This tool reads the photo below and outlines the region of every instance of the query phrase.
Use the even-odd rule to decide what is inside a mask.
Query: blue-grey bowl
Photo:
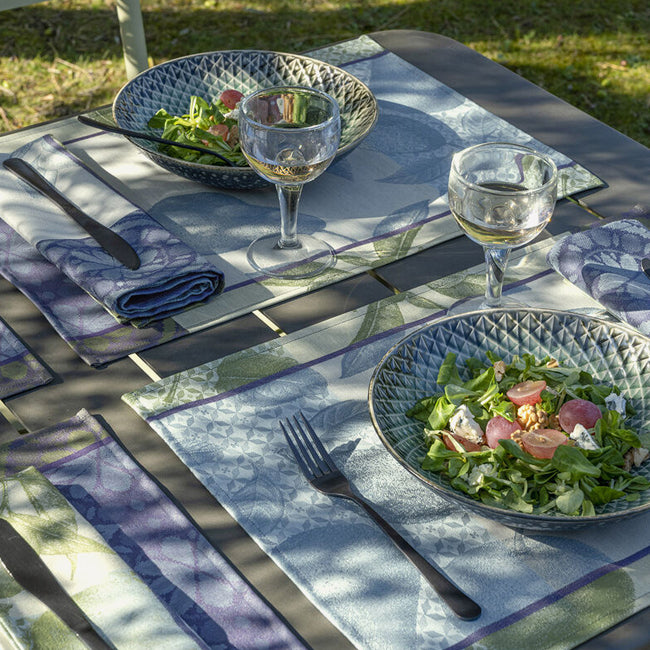
[[[313,87],[332,95],[339,104],[342,126],[341,141],[337,156],[341,156],[356,147],[375,125],[378,114],[376,99],[368,87],[354,76],[335,66],[301,55],[255,50],[233,50],[195,54],[162,63],[144,71],[128,82],[115,97],[112,108],[114,121],[119,127],[157,135],[161,134],[148,126],[148,121],[162,107],[171,114],[180,115],[187,113],[192,95],[197,95],[209,101],[216,99],[224,89],[232,88],[246,94],[261,88],[282,85],[299,85]],[[128,138],[154,162],[173,173],[212,186],[230,189],[250,189],[270,185],[249,167],[231,167],[188,162],[160,153],[158,144],[135,138]]]
[[[625,422],[627,427],[636,430],[646,448],[650,446],[650,340],[628,326],[572,313],[553,310],[525,309],[505,309],[475,312],[443,319],[416,331],[401,341],[386,354],[373,373],[369,389],[369,405],[372,422],[383,444],[399,463],[440,496],[474,512],[512,527],[534,530],[566,530],[606,523],[647,512],[650,508],[650,490],[640,493],[638,501],[617,500],[596,508],[596,515],[583,517],[549,513],[541,515],[523,513],[483,504],[455,489],[439,474],[421,469],[421,462],[427,451],[424,441],[422,423],[406,416],[406,411],[419,399],[443,390],[436,383],[438,370],[448,352],[456,352],[459,369],[468,357],[485,358],[486,349],[506,358],[527,352],[542,357],[548,354],[563,364],[582,368],[604,383],[618,386],[637,414]],[[636,472],[650,479],[650,461],[646,461]]]

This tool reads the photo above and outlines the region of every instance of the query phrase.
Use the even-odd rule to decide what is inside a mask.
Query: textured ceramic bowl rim
[[[403,338],[389,349],[375,367],[369,384],[368,401],[371,420],[376,433],[387,450],[405,469],[445,499],[450,500],[483,516],[498,521],[512,527],[534,530],[565,530],[576,529],[591,525],[600,525],[637,515],[650,510],[650,499],[621,511],[598,514],[594,516],[573,516],[560,514],[552,515],[522,513],[511,509],[496,507],[471,498],[449,486],[436,483],[407,462],[395,449],[385,434],[376,416],[374,391],[385,363],[403,346],[426,331],[461,319],[474,320],[483,316],[494,314],[550,314],[557,318],[569,318],[623,332],[632,337],[641,341],[650,349],[650,339],[624,323],[614,323],[595,317],[554,309],[521,307],[482,310],[444,317],[421,327]]]
[[[154,71],[174,66],[183,61],[218,55],[239,54],[249,54],[274,55],[314,63],[334,69],[341,75],[367,91],[368,95],[374,100],[374,117],[362,135],[354,141],[339,147],[336,156],[341,156],[353,149],[369,134],[376,124],[378,119],[378,111],[376,99],[368,86],[353,75],[337,66],[305,55],[268,50],[244,49],[233,49],[201,52],[171,59],[146,69],[125,83],[116,94],[112,104],[112,112],[114,121],[120,126],[116,112],[116,107],[122,96],[141,79],[149,75]],[[181,164],[189,168],[202,172],[217,170],[237,176],[257,174],[250,166],[238,167],[233,167],[217,165],[208,165],[179,159],[158,151],[155,143],[142,140],[132,137],[126,136],[130,142],[141,149],[175,165]]]

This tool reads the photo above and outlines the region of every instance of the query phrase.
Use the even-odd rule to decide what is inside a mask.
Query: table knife
[[[134,249],[118,234],[89,216],[72,203],[30,164],[20,158],[8,158],[3,161],[3,165],[38,191],[51,200],[98,242],[106,252],[128,268],[135,271],[140,265],[140,260]]]
[[[114,647],[104,640],[94,628],[81,609],[59,583],[38,554],[7,520],[0,518],[0,559],[8,571],[21,586],[35,596],[59,617],[90,650],[114,650]]]

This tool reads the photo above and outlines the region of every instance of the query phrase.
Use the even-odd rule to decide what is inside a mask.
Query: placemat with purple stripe
[[[210,544],[161,490],[93,416],[82,410],[73,418],[38,432],[25,435],[0,447],[0,467],[3,475],[12,475],[29,466],[36,467],[96,529],[106,541],[139,576],[168,608],[188,625],[210,647],[222,650],[297,649],[305,647],[253,589]]]
[[[158,322],[138,332],[120,325],[83,291],[65,279],[4,224],[0,224],[0,240],[5,251],[0,271],[36,303],[59,333],[87,363],[99,365],[162,342],[241,316],[402,258],[461,235],[447,205],[447,177],[453,152],[485,140],[517,141],[544,151],[553,157],[561,172],[560,197],[601,185],[601,181],[573,161],[492,114],[364,36],[349,42],[314,52],[313,56],[338,64],[365,82],[376,96],[379,108],[378,124],[356,149],[334,163],[323,175],[305,187],[300,205],[299,232],[314,234],[326,239],[338,253],[336,266],[314,279],[285,281],[259,276],[250,266],[245,255],[249,243],[258,235],[279,229],[279,209],[275,191],[217,191],[165,172],[148,160],[120,135],[96,134],[79,137],[77,128],[73,137],[66,121],[51,133],[73,153],[108,177],[109,183],[213,265],[226,275],[223,293],[190,310]]]
[[[48,383],[52,380],[51,374],[10,328],[0,319],[0,400]]]
[[[403,648],[571,648],[650,604],[650,549],[646,533],[649,514],[608,526],[573,531],[522,533],[469,512],[437,496],[395,462],[374,431],[368,415],[368,387],[372,371],[384,354],[403,336],[461,306],[471,311],[471,302],[484,285],[483,265],[386,299],[268,343],[169,377],[124,397],[258,543],[357,647],[366,649]],[[356,505],[320,494],[304,479],[278,425],[278,420],[304,411],[335,461],[357,490],[425,555],[482,606],[483,614],[477,621],[462,621],[454,617],[413,567]],[[555,240],[551,239],[514,251],[506,278],[506,295],[529,305],[603,315],[599,304],[552,270],[545,259]]]

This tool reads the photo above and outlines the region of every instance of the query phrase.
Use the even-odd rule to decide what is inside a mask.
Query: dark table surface
[[[100,370],[88,367],[63,341],[31,302],[5,281],[0,279],[0,303],[3,317],[55,376],[51,384],[0,402],[0,442],[70,418],[82,407],[99,416],[132,454],[180,504],[201,529],[209,541],[219,548],[311,646],[318,648],[350,648],[349,642],[323,617],[202,486],[149,426],[119,398],[125,393],[143,387],[151,381],[277,337],[279,331],[288,333],[338,314],[480,262],[482,254],[478,247],[462,237],[381,268],[263,310],[261,317],[252,314],[129,357]],[[650,153],[648,149],[454,40],[426,32],[386,31],[369,35],[383,46],[543,142],[560,151],[605,180],[606,186],[577,197],[579,202],[560,201],[549,230],[558,232],[587,225],[599,217],[616,218],[637,205],[650,206]],[[650,647],[650,612],[644,611],[581,647],[625,649]]]

